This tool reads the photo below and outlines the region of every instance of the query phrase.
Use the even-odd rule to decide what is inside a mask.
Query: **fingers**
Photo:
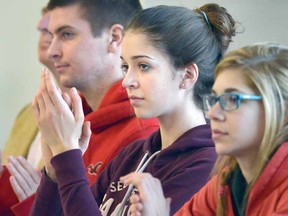
[[[17,160],[22,166],[25,172],[26,170],[27,172],[27,174],[33,179],[34,183],[38,185],[40,182],[41,177],[41,173],[35,170],[26,159],[21,156],[17,158]]]
[[[11,185],[13,189],[19,200],[21,200],[25,199],[35,193],[39,184],[40,184],[40,173],[34,170],[28,162],[22,157],[16,159],[13,157],[9,157],[9,163],[7,167],[12,177],[13,178],[10,178]]]
[[[142,215],[143,207],[142,203],[141,203],[139,195],[135,194],[133,194],[130,198],[130,202],[131,204],[129,208],[129,215],[137,216],[141,216]]]
[[[67,94],[63,94],[63,95],[65,98],[62,97],[62,94],[58,87],[57,87],[54,79],[51,73],[47,71],[45,71],[44,75],[44,79],[45,85],[43,85],[47,88],[42,89],[42,94],[46,108],[51,114],[55,112],[70,112],[70,108],[69,105],[71,104],[67,104],[66,101],[69,103],[70,100],[68,95]]]
[[[92,133],[90,128],[91,126],[89,125],[91,125],[89,121],[85,122],[84,123],[81,136],[79,142],[80,147],[82,151],[82,153],[83,155],[86,151],[88,147],[91,134]]]
[[[46,110],[46,108],[43,96],[42,94],[43,92],[46,88],[46,86],[44,78],[44,72],[42,72],[40,86],[38,91],[37,94],[36,98],[37,104],[39,108],[40,113],[43,112],[47,111]]]
[[[68,95],[63,94],[64,96],[63,98],[62,95],[61,90],[57,87],[54,79],[52,75],[48,70],[48,69],[44,68],[42,71],[41,79],[41,83],[36,97],[35,98],[34,102],[33,102],[36,114],[40,115],[41,117],[41,113],[45,113],[47,111],[51,111],[53,112],[56,108],[56,111],[69,108],[69,106],[70,100]]]
[[[82,123],[84,120],[84,114],[83,110],[82,103],[81,99],[76,89],[76,88],[73,87],[70,92],[71,92],[71,97],[73,109],[73,113],[75,117],[76,122]]]
[[[124,182],[126,184],[133,184],[138,190],[142,192],[141,194],[144,196],[145,195],[147,190],[150,190],[151,187],[149,186],[153,186],[156,184],[158,186],[159,183],[158,182],[159,180],[155,178],[149,173],[136,173],[134,172],[120,178],[120,180]]]
[[[34,114],[37,120],[38,118],[39,120],[40,114],[40,109],[38,104],[37,99],[35,96],[32,102],[32,106]]]
[[[45,88],[44,93],[47,93],[47,96],[50,97],[46,99],[49,100],[51,100],[54,105],[57,105],[62,103],[63,102],[61,93],[56,85],[54,78],[53,78],[51,73],[46,69],[44,72],[44,76]]]
[[[169,206],[170,206],[170,205],[172,201],[173,200],[169,197],[167,198],[166,199],[166,205]]]
[[[21,187],[14,176],[10,176],[9,180],[13,190],[17,197],[20,202],[21,202],[27,198],[28,198],[28,197],[22,189]]]
[[[131,184],[135,186],[138,190],[139,195],[135,194],[135,196],[131,197],[131,208],[128,209],[135,215],[139,215],[140,212],[142,216],[143,215],[169,215],[170,210],[170,206],[168,205],[170,201],[165,199],[162,187],[159,179],[155,178],[149,173],[139,173],[133,172],[119,179],[124,182],[124,184]]]
[[[73,110],[72,106],[72,102],[70,96],[65,92],[63,93],[62,94],[62,98],[63,98],[70,109],[71,110]]]
[[[36,119],[40,119],[42,114],[46,112],[46,108],[43,97],[42,93],[46,88],[46,86],[44,78],[45,74],[44,76],[45,71],[43,68],[42,70],[40,84],[39,88],[36,95],[33,100],[32,105],[33,109]]]
[[[147,198],[148,196],[149,198],[149,192],[154,193],[153,189],[151,189],[151,184],[153,187],[153,183],[154,184],[152,175],[149,173],[139,173],[133,172],[135,173],[131,173],[125,176],[120,178],[120,180],[124,182],[124,184],[128,184],[127,185],[131,184],[135,186],[138,190],[140,195],[139,195],[142,202],[145,202]]]
[[[13,175],[16,179],[22,185],[26,187],[32,188],[39,184],[40,180],[40,173],[32,168],[31,165],[23,158],[24,157],[15,159],[14,157],[9,157],[8,160],[9,160],[8,169],[11,175]]]
[[[130,203],[132,203],[132,204],[140,202],[140,198],[138,194],[133,194],[130,198]]]
[[[43,68],[42,70],[40,86],[36,96],[35,97],[32,103],[33,110],[36,117],[36,118],[40,118],[47,110],[52,112],[55,108],[57,109],[70,107],[71,105],[71,101],[68,95],[69,94],[64,93],[62,94],[61,90],[57,87],[54,79],[51,73],[52,72],[49,72],[47,68]]]
[[[144,173],[140,173],[132,172],[133,173],[129,173],[128,175],[120,177],[120,180],[124,182],[126,184],[134,184],[135,186],[139,184],[139,182],[140,184],[142,180],[141,179],[141,175]]]
[[[70,98],[68,94],[62,94],[57,87],[53,77],[51,73],[46,70],[43,70],[40,87],[37,95],[34,100],[33,105],[33,110],[34,110],[39,129],[41,133],[43,138],[50,147],[54,155],[58,154],[64,151],[76,148],[80,148],[78,142],[81,136],[82,129],[84,120],[84,114],[77,113],[81,121],[77,123],[73,111],[69,108],[76,106],[78,110],[83,110],[77,107],[77,106],[81,106],[81,100],[77,93],[76,89],[74,89],[74,104],[72,103]],[[78,105],[76,104],[78,99]]]

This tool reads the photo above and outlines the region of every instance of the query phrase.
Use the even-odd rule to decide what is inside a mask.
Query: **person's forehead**
[[[77,5],[73,5],[69,6],[61,7],[56,7],[56,8],[52,10],[50,18],[49,26],[49,30],[53,32],[54,31],[56,31],[59,27],[64,26],[69,26],[72,28],[80,25],[89,25],[88,21],[82,16],[81,10],[79,6]]]
[[[52,12],[45,12],[47,13],[43,14],[42,18],[40,19],[38,23],[37,28],[39,31],[43,30],[48,29],[49,21],[51,13]]]
[[[227,68],[229,69],[225,69],[218,73],[218,75],[217,75],[213,86],[213,90],[218,93],[222,93],[226,91],[225,89],[232,89],[234,88],[240,90],[244,92],[248,92],[251,91],[251,87],[250,87],[248,78],[246,77],[241,69]]]

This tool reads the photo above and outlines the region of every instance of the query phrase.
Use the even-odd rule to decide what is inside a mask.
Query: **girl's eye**
[[[140,63],[139,68],[144,71],[148,71],[150,68],[150,66],[146,64],[141,64]]]
[[[126,64],[122,64],[121,67],[124,77],[127,73],[128,71],[128,65]]]

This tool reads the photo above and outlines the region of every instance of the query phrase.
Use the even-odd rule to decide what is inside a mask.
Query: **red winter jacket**
[[[288,215],[288,142],[285,142],[278,150],[267,165],[251,190],[249,194],[247,206],[245,215],[250,216],[276,216],[280,216]],[[216,207],[219,196],[218,187],[216,182],[217,180],[215,176],[176,213],[176,216],[211,216],[216,214]],[[228,212],[228,216],[234,216],[233,210],[230,189],[228,186],[223,189],[226,196]]]

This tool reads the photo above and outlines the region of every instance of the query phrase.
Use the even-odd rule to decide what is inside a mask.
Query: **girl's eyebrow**
[[[145,55],[136,55],[138,56],[134,56],[130,59],[134,60],[140,58],[148,58],[152,60],[156,60],[155,59],[149,56]],[[121,56],[119,57],[123,60],[125,59]]]
[[[224,93],[231,93],[233,92],[246,93],[238,89],[234,88],[228,88],[224,90]],[[218,94],[216,92],[213,88],[211,92],[212,93],[216,95]]]
[[[149,56],[143,55],[139,55],[137,56],[133,56],[132,59],[144,58],[148,58],[154,60],[155,60],[155,59]]]

